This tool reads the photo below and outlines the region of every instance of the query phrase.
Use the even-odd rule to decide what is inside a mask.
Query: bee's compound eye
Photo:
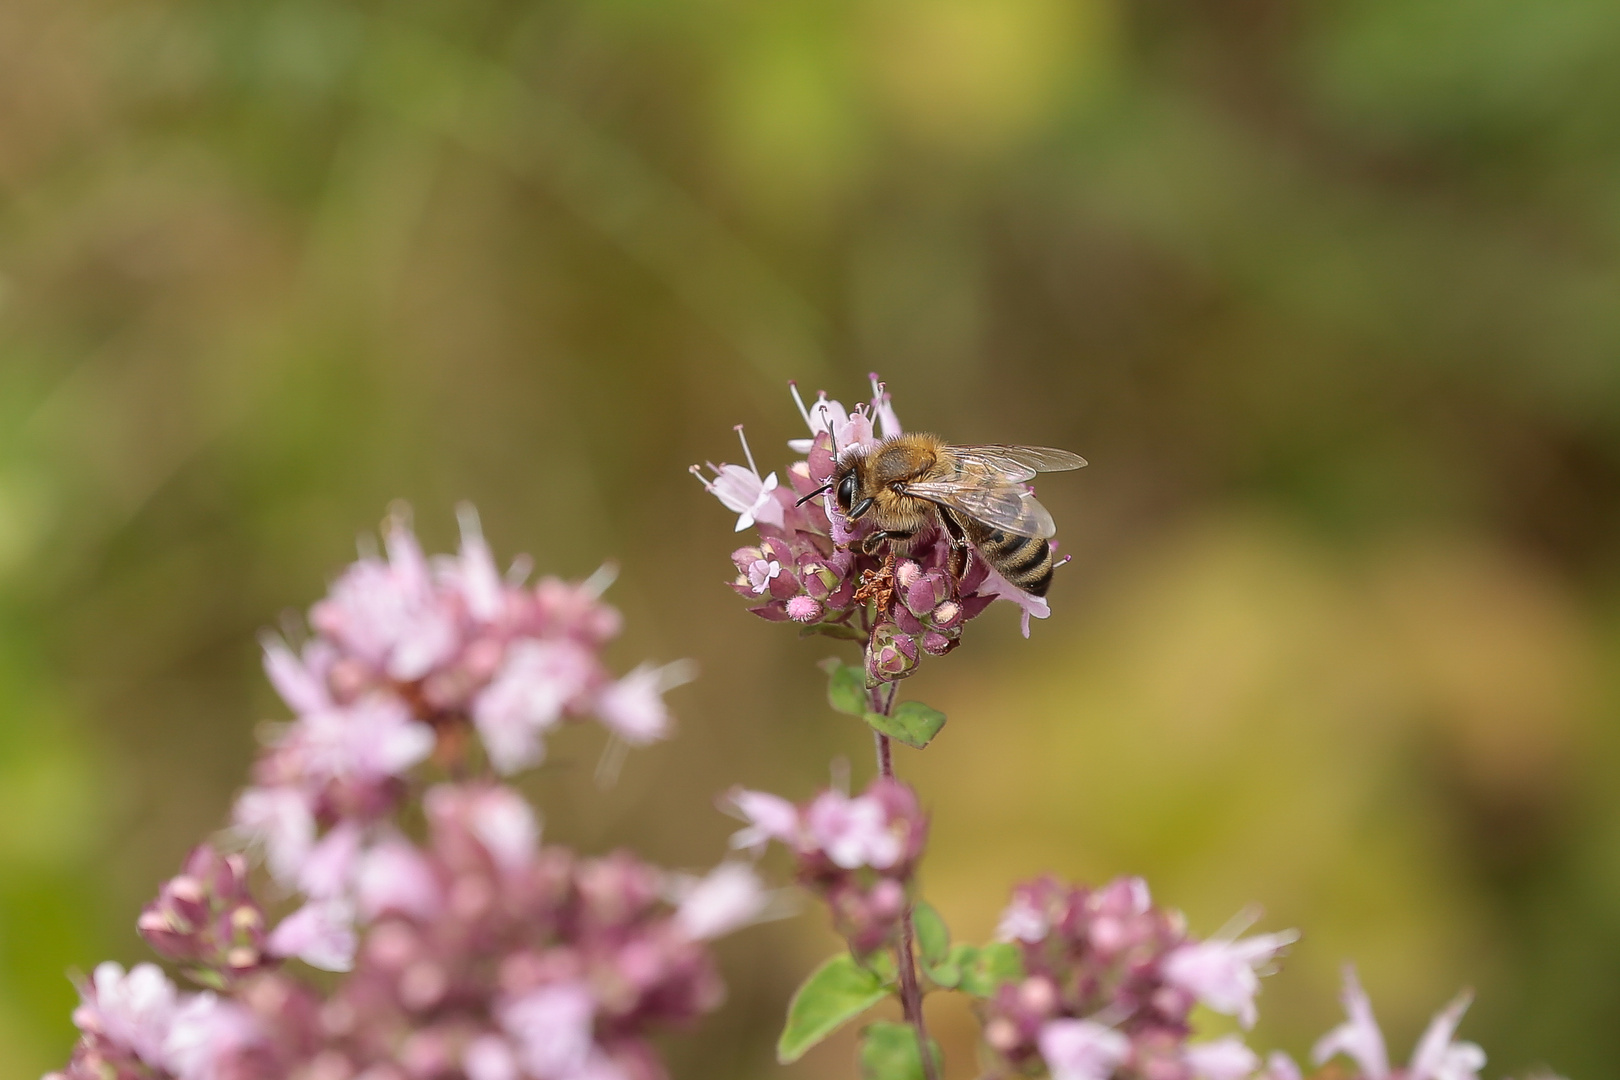
[[[856,477],[852,471],[839,482],[837,490],[837,499],[841,508],[847,512],[851,507],[855,498],[857,488]]]

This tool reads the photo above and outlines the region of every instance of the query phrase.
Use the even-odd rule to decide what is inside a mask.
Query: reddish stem
[[[922,995],[913,956],[914,933],[911,907],[908,905],[901,918],[901,941],[896,951],[897,967],[900,981],[902,1006],[906,1017],[916,1031],[925,1080],[939,1080],[924,1019]],[[874,731],[877,761],[880,775],[887,779],[894,779],[891,741],[887,735]],[[869,691],[868,702],[872,710],[886,716],[891,716],[897,690],[895,683],[888,683],[885,692],[878,690]]]

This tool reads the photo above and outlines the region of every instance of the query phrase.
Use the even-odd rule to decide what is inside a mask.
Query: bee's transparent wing
[[[904,488],[905,493],[937,503],[972,518],[1010,533],[1044,539],[1055,534],[1055,524],[1050,514],[1021,483],[977,486],[957,481],[907,483]]]
[[[1076,454],[1051,448],[994,444],[951,445],[952,456],[960,463],[965,479],[976,478],[983,482],[993,477],[1005,484],[1021,483],[1033,478],[1037,473],[1072,470],[1086,465],[1086,461]]]

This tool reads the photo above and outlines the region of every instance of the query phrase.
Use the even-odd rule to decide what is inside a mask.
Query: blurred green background
[[[71,1041],[69,970],[143,958],[134,914],[197,838],[220,824],[253,752],[256,722],[285,715],[259,674],[256,632],[311,603],[393,498],[409,499],[429,545],[453,545],[455,501],[475,501],[498,553],[576,577],[615,557],[628,629],[614,662],[695,657],[705,677],[673,695],[682,737],[632,756],[616,789],[595,791],[596,728],[568,731],[534,785],[552,837],[594,852],[627,842],[670,866],[712,864],[732,826],[711,804],[733,782],[806,797],[840,754],[869,776],[866,734],[824,707],[815,661],[833,649],[753,619],[726,588],[732,519],[684,474],[689,462],[738,458],[730,426],[745,421],[763,466],[780,468],[799,429],[786,379],[856,401],[872,368],[889,379],[902,421],[964,441],[1025,441],[1077,449],[1093,467],[1043,484],[1071,563],[1028,643],[1003,605],[904,688],[952,716],[934,750],[898,759],[936,814],[925,889],[965,938],[987,936],[1012,881],[1046,869],[1089,879],[1139,872],[1206,933],[1250,901],[1306,935],[1264,993],[1256,1043],[1302,1053],[1335,1021],[1338,965],[1356,957],[1398,1057],[1459,985],[1479,992],[1463,1032],[1487,1046],[1492,1077],[1546,1063],[1576,1078],[1610,1075],[1620,1055],[1620,664],[1620,8],[1610,0],[694,0],[690,1],[7,0],[0,7],[0,1079],[30,1078],[63,1060]],[[700,1036],[669,1041],[677,1076],[833,1078],[853,1072],[847,1038],[779,1070],[770,1045],[790,986],[833,942],[815,911],[725,943],[731,1001]],[[960,1079],[974,1076],[968,1014],[947,1001],[934,1014]]]

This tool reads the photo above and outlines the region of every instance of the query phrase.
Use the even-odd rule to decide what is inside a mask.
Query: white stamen
[[[790,380],[790,392],[796,404],[807,427],[813,427],[808,411],[802,400],[797,387],[796,381]]]
[[[609,790],[616,784],[629,749],[629,744],[617,734],[613,732],[604,746],[594,772],[594,779],[599,790]]]
[[[533,569],[533,559],[525,554],[521,554],[514,558],[505,576],[506,583],[513,587],[521,587]]]
[[[583,582],[581,588],[594,598],[599,598],[613,583],[619,575],[619,565],[615,562],[610,560],[605,562]]]
[[[459,526],[464,538],[482,538],[481,524],[477,511],[470,502],[462,502],[456,506],[456,514]]]
[[[880,381],[877,372],[870,372],[869,378],[873,393],[874,400],[881,400],[885,394],[886,384]]]
[[[744,433],[743,425],[739,425],[734,426],[736,431],[742,444],[750,469],[757,478],[759,471],[752,455]]]
[[[1233,942],[1260,920],[1264,912],[1258,905],[1252,904],[1245,907],[1238,912],[1209,939],[1213,941]]]
[[[689,472],[700,481],[706,491],[712,492],[713,488],[710,480],[702,476],[701,467],[695,464],[689,467]],[[708,467],[712,470],[716,469],[711,463]]]

